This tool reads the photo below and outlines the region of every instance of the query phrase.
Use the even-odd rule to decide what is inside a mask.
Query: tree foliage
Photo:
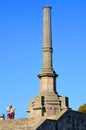
[[[81,112],[86,113],[86,104],[83,104],[83,105],[79,107],[78,111]]]

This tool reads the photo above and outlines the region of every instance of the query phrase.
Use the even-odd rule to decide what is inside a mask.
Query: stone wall
[[[86,114],[85,114],[78,112],[70,110],[69,110],[63,114],[59,119],[55,119],[58,118],[57,116],[54,120],[52,120],[48,119],[36,129],[39,130],[86,130]]]
[[[70,110],[66,112],[57,122],[58,130],[86,130],[86,114],[75,111]]]
[[[38,123],[31,119],[10,119],[12,120],[8,119],[10,120],[0,120],[0,130],[36,130],[37,125]]]
[[[0,123],[0,130],[86,130],[86,114],[85,114],[71,110],[66,110],[68,111],[64,111],[56,116],[55,116],[51,119],[45,119],[37,121],[38,120],[28,119],[23,119],[7,120],[1,120]]]

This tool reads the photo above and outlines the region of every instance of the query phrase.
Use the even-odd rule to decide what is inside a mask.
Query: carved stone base
[[[68,99],[67,97],[63,97],[59,96],[53,92],[51,93],[52,92],[47,92],[45,93],[40,93],[37,97],[36,96],[34,100],[30,100],[30,104],[29,109],[27,112],[29,112],[29,116],[30,118],[34,118],[38,119],[36,118],[48,117],[57,115],[58,113],[64,109],[68,109]]]

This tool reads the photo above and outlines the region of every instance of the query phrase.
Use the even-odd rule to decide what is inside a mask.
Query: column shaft
[[[43,68],[52,68],[52,39],[51,24],[51,7],[47,6],[43,8]]]

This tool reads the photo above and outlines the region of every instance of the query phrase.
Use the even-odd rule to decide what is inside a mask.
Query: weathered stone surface
[[[36,129],[39,130],[86,130],[86,114],[78,112],[71,110],[66,110],[68,111],[63,111],[61,115],[61,112],[59,116],[58,115],[55,117],[51,119],[45,119],[47,120]]]
[[[39,118],[39,120],[29,119],[23,119],[7,120],[1,120],[0,123],[0,130],[86,130],[86,114],[71,110],[66,110],[68,109],[64,110],[60,112],[56,116],[50,117],[46,118],[48,119],[43,118],[43,120],[41,117],[41,121]]]
[[[8,119],[10,120],[1,120],[0,123],[0,130],[35,130],[38,126],[39,125],[45,120],[41,120],[27,119],[10,119],[12,120]]]
[[[43,55],[43,67],[41,72],[38,76],[40,79],[40,91],[38,96],[34,99],[30,101],[29,107],[27,111],[28,113],[29,111],[29,117],[32,118],[32,117],[36,119],[38,118],[38,119],[43,117],[47,118],[47,117],[56,115],[61,111],[64,109],[68,109],[68,98],[66,97],[59,96],[56,90],[56,77],[58,76],[54,70],[53,71],[52,56],[52,49],[53,51],[52,44],[52,40],[51,23],[51,7],[47,6],[43,8],[43,49],[42,47]]]
[[[26,119],[18,119],[4,120],[0,120],[0,130],[86,130],[86,114],[85,114],[71,110],[68,107],[68,98],[66,97],[59,96],[57,92],[56,91],[56,77],[58,76],[52,67],[52,49],[51,24],[51,11],[50,13],[51,7],[47,6],[43,8],[44,10],[44,24],[43,48],[43,68],[41,72],[38,76],[40,79],[40,90],[39,95],[32,100],[30,102],[29,110],[28,110],[30,118]]]

